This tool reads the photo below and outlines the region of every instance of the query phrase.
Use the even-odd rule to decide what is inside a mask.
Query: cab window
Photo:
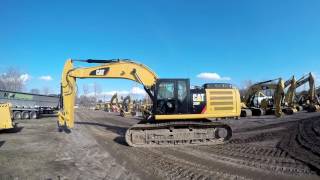
[[[187,95],[187,86],[186,81],[178,81],[178,100],[181,102],[183,102],[185,99]]]
[[[158,99],[173,99],[174,97],[174,83],[172,82],[161,82],[159,85],[158,93],[157,98]]]

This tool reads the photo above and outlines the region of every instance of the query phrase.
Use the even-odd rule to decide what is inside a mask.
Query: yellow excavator
[[[249,87],[245,95],[241,104],[241,116],[244,117],[252,116],[252,115],[256,116],[260,116],[266,114],[267,111],[273,111],[274,108],[275,110],[274,112],[277,117],[281,117],[282,116],[282,112],[281,103],[284,93],[284,83],[282,79],[278,78],[279,79],[275,79],[257,83]],[[257,94],[264,90],[268,90],[269,89],[274,90],[274,96],[273,101],[275,102],[271,102],[267,99],[262,100],[260,104],[258,103],[254,104],[254,100]]]
[[[96,103],[94,111],[95,110],[103,110],[105,105],[104,103],[100,102],[98,103]]]
[[[140,101],[139,105],[136,111],[142,112],[141,113],[141,114],[144,119],[148,119],[148,118],[152,113],[152,108],[153,106],[151,101],[148,100],[150,99],[142,99],[144,100]]]
[[[232,130],[230,126],[220,121],[215,120],[225,118],[238,118],[240,115],[240,95],[238,89],[234,88],[230,84],[218,83],[213,83],[205,84],[200,88],[190,89],[190,79],[160,79],[154,72],[144,65],[130,60],[121,60],[117,59],[107,60],[95,60],[91,59],[85,60],[72,60],[70,59],[66,61],[62,74],[61,87],[62,106],[59,112],[58,125],[60,131],[70,132],[70,128],[74,128],[74,107],[76,91],[76,78],[115,78],[132,80],[142,84],[146,92],[153,101],[152,115],[147,120],[143,120],[128,129],[125,134],[125,140],[129,146],[140,147],[183,145],[200,145],[219,144],[224,143],[232,137]],[[100,63],[99,65],[85,68],[74,68],[73,63],[76,61],[91,63]]]
[[[318,111],[320,110],[320,102],[316,92],[315,79],[311,72],[307,74],[302,77],[296,82],[294,87],[296,87],[292,90],[291,94],[294,94],[295,90],[303,85],[307,83],[309,84],[309,89],[307,95],[305,95],[302,93],[300,94],[300,98],[297,100],[299,105],[302,106],[303,106],[303,108],[309,112],[313,112]]]
[[[116,92],[111,98],[110,103],[111,108],[111,112],[119,112],[120,111],[120,107],[118,99],[118,96]]]
[[[295,76],[292,76],[292,78],[286,81],[285,84],[285,88],[288,88],[285,95],[284,102],[284,107],[288,108],[286,109],[291,109],[292,112],[295,112],[303,110],[303,107],[298,104],[296,100],[296,90],[298,84],[298,88],[299,87],[303,84],[301,84],[301,80],[298,81],[299,83],[297,84],[297,79],[296,81]]]
[[[12,116],[11,112],[10,105],[9,103],[0,103],[0,130],[7,129],[11,129],[15,127],[15,123],[12,120]]]
[[[105,104],[104,102],[104,106],[103,111],[110,112],[111,112],[111,103],[110,102],[106,102]]]
[[[132,103],[131,98],[129,94],[128,96],[126,96],[123,100],[121,104],[122,104],[121,108],[120,109],[120,116],[125,117],[129,116],[133,116],[135,115],[135,111],[133,109],[133,101]]]
[[[285,95],[284,102],[286,106],[290,107],[295,108],[294,100],[295,98],[296,82],[297,82],[294,75],[293,77],[292,75],[292,78],[288,80],[284,83],[284,88],[286,89],[288,86],[288,89]]]

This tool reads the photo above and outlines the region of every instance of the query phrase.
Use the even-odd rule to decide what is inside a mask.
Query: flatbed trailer
[[[42,114],[52,114],[55,112],[54,111],[58,110],[60,97],[58,96],[60,95],[44,95],[28,93],[23,92],[19,92],[0,90],[0,103],[10,103],[11,105],[11,109],[13,117],[13,119],[35,119],[39,118]]]

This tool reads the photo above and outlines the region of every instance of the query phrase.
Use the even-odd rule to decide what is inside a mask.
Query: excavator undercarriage
[[[125,137],[127,142],[130,146],[137,147],[163,146],[186,145],[207,145],[220,144],[224,143],[229,140],[232,136],[232,132],[231,127],[227,125],[219,122],[212,122],[208,120],[204,120],[202,121],[176,121],[157,123],[144,123],[146,122],[139,123],[129,128],[126,133]]]

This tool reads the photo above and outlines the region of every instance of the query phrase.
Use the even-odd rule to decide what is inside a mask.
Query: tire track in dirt
[[[205,157],[222,162],[236,166],[240,166],[244,168],[253,168],[257,171],[263,172],[270,171],[268,172],[281,175],[302,176],[308,175],[312,175],[315,173],[308,167],[304,164],[289,157],[287,153],[279,149],[275,148],[260,147],[256,146],[237,145],[233,146],[226,146],[214,148],[209,149],[209,148],[204,149],[200,147],[200,154],[199,149],[195,149],[191,147],[185,148],[182,151],[192,155],[198,154],[199,157]]]
[[[121,154],[126,154],[128,158],[133,159],[136,163],[140,163],[138,168],[143,168],[148,169],[147,172],[152,172],[152,175],[156,175],[157,177],[171,179],[208,179],[212,178],[227,179],[249,179],[238,175],[231,174],[230,172],[223,171],[220,169],[215,169],[209,168],[200,164],[197,164],[186,159],[176,157],[162,152],[153,148],[141,148],[121,147],[125,152]],[[96,134],[96,138],[104,141],[107,139],[101,135],[101,133],[95,133],[96,129],[93,129],[93,134]],[[81,113],[82,117],[89,118],[91,117],[86,113],[85,114]],[[103,130],[100,127],[99,130]],[[109,149],[112,146],[108,146]]]
[[[121,147],[117,147],[117,150],[124,151],[128,158],[133,159],[146,167],[145,172],[152,172],[161,178],[164,174],[168,179],[179,178],[184,178],[191,179],[196,177],[205,179],[210,177],[232,179],[242,179],[261,177],[261,174],[275,174],[275,179],[279,178],[289,178],[287,179],[306,177],[314,178],[315,172],[304,164],[290,157],[288,153],[276,147],[261,146],[257,145],[252,145],[252,143],[261,142],[275,139],[279,140],[283,137],[285,133],[284,129],[294,125],[296,122],[292,122],[267,125],[256,129],[252,128],[251,131],[243,131],[239,129],[238,133],[235,133],[236,138],[232,140],[228,144],[215,146],[202,146],[170,148],[130,148],[126,146],[123,137],[126,129],[138,121],[129,119],[115,120],[112,117],[107,120],[101,118],[101,114],[95,113],[93,115],[89,113],[81,113],[90,118],[99,122],[103,120],[106,124],[121,128],[121,130],[113,131],[114,135]],[[100,132],[98,136],[101,140],[106,139],[100,134],[104,134],[106,129],[98,128]],[[236,167],[241,167],[238,173],[233,173],[229,166],[233,164],[233,169]],[[195,163],[197,157],[206,163],[199,162]],[[219,169],[212,168],[213,165],[221,165]],[[210,164],[211,168],[208,168],[208,163]],[[225,165],[218,164],[223,162]],[[249,172],[252,174],[244,175]]]
[[[139,179],[134,171],[129,171],[124,167],[116,163],[116,159],[107,151],[105,149],[95,138],[90,131],[88,131],[87,127],[76,124],[76,125],[70,134],[62,134],[64,137],[57,146],[57,151],[56,164],[64,165],[68,164],[68,168],[66,170],[62,170],[62,178],[71,179]],[[76,119],[81,119],[77,113],[76,115]]]
[[[280,148],[285,151],[289,154],[294,158],[299,160],[307,164],[315,170],[320,175],[320,138],[319,133],[320,117],[313,118],[302,120],[297,124],[291,128],[290,133],[283,137],[279,145]]]

